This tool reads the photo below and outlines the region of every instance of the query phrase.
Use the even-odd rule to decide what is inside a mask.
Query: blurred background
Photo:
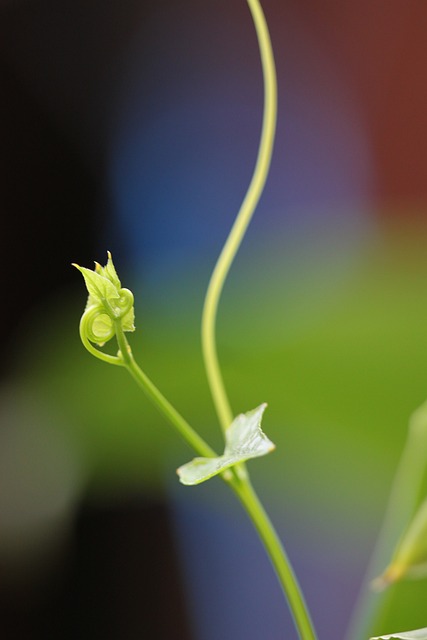
[[[220,451],[222,444],[203,370],[199,334],[203,298],[211,270],[244,195],[254,167],[262,115],[262,78],[254,29],[245,0],[186,0],[1,0],[0,5],[0,186],[3,295],[0,406],[0,631],[3,638],[232,640],[273,640],[297,637],[276,580],[249,522],[218,479],[196,488],[180,487],[174,470],[193,456],[122,371],[92,359],[79,342],[78,324],[86,299],[82,278],[69,264],[103,263],[110,249],[124,285],[134,290],[137,332],[130,339],[142,367],[178,409]],[[279,122],[273,163],[265,192],[224,292],[218,319],[219,353],[234,412],[248,411],[266,400],[265,431],[277,445],[277,452],[250,465],[253,481],[276,523],[303,586],[320,638],[342,640],[378,530],[410,415],[427,397],[427,49],[425,45],[427,5],[419,0],[356,3],[307,0],[263,0],[277,61],[279,89]],[[382,600],[372,631],[385,632],[425,626],[426,581],[395,586]]]

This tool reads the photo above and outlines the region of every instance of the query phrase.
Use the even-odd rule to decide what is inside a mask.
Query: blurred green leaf
[[[396,633],[389,635],[385,635],[372,638],[369,640],[394,640],[392,639],[399,640],[427,640],[427,628],[423,628],[417,630],[405,632]]]
[[[420,506],[398,545],[393,558],[383,575],[378,578],[374,581],[373,586],[379,589],[387,587],[390,584],[396,582],[405,577],[414,578],[424,578],[427,574],[427,498]]]
[[[199,484],[220,473],[234,465],[249,459],[265,455],[274,449],[274,445],[261,430],[261,422],[263,413],[267,405],[265,403],[251,411],[237,416],[226,432],[226,444],[224,455],[213,458],[197,457],[177,470],[181,483],[188,485]]]

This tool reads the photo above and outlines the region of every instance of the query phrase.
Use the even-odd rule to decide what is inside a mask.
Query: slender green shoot
[[[296,627],[301,640],[316,640],[316,633],[303,594],[281,541],[265,510],[248,479],[234,476],[230,484],[235,493],[240,500],[258,533],[272,564],[285,595]]]
[[[260,198],[268,175],[273,149],[277,115],[277,85],[275,65],[270,37],[264,14],[258,0],[247,0],[254,21],[259,45],[264,81],[264,109],[262,129],[258,155],[252,179],[245,197],[229,235],[219,257],[211,277],[206,294],[202,317],[202,347],[205,366],[213,400],[220,423],[224,432],[230,425],[234,417],[230,405],[219,366],[216,343],[215,331],[217,310],[221,293],[229,271]]]
[[[120,351],[119,356],[125,367],[147,396],[164,416],[169,420],[176,429],[180,435],[195,452],[204,457],[215,457],[217,454],[189,424],[164,396],[138,365],[133,356],[129,345],[119,321],[116,321],[116,336]]]
[[[219,301],[227,276],[261,196],[268,174],[273,150],[277,116],[277,84],[274,57],[268,27],[259,0],[247,0],[253,19],[257,35],[261,58],[264,83],[264,106],[262,130],[257,159],[251,182],[238,214],[213,271],[206,294],[202,317],[202,347],[206,372],[215,408],[224,434],[233,423],[233,413],[230,406],[219,364],[216,343],[216,318]],[[250,517],[260,537],[271,560],[288,601],[298,631],[302,640],[314,640],[316,636],[303,596],[284,549],[275,530],[252,487],[244,465],[239,464],[234,467],[235,471],[230,484]]]

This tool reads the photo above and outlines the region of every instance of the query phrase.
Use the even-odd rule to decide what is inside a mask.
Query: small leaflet
[[[265,403],[251,411],[237,416],[225,433],[226,444],[223,456],[209,458],[199,457],[180,467],[177,471],[181,483],[185,485],[195,485],[203,482],[233,466],[249,459],[262,456],[274,450],[275,446],[263,432],[261,428],[262,416],[267,405]]]

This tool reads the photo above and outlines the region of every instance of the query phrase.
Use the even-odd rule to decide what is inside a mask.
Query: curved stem
[[[266,549],[288,601],[291,612],[297,629],[302,640],[316,640],[316,636],[312,622],[309,615],[307,606],[297,580],[285,551],[277,534],[255,492],[248,480],[242,481],[235,476],[229,483],[249,515]]]
[[[94,346],[90,341],[87,336],[88,331],[87,328],[91,320],[92,313],[93,309],[87,309],[83,314],[80,321],[79,328],[80,337],[83,344],[88,351],[97,358],[107,363],[119,366],[123,366],[123,360],[117,356],[113,356],[102,351]]]
[[[258,40],[261,58],[264,82],[264,110],[261,137],[255,169],[247,192],[232,228],[216,264],[207,289],[202,317],[202,344],[204,361],[214,405],[224,433],[233,421],[233,415],[225,388],[219,365],[216,345],[215,328],[218,304],[223,287],[229,271],[260,198],[268,175],[273,149],[277,115],[277,88],[275,64],[268,27],[259,0],[247,0],[253,18]],[[275,569],[287,599],[298,630],[302,640],[315,640],[316,637],[304,599],[284,549],[277,534],[251,485],[244,465],[238,465],[229,481],[231,486],[242,503],[256,528]]]
[[[122,328],[120,320],[115,322],[116,328],[116,336],[120,351],[120,359],[123,365],[129,372],[148,397],[156,406],[160,411],[174,426],[181,436],[195,452],[204,457],[215,457],[217,454],[198,434],[163,395],[138,365],[133,357],[132,353]]]
[[[233,416],[225,389],[219,366],[215,338],[216,317],[219,299],[228,273],[262,193],[268,173],[273,149],[276,125],[277,103],[277,85],[274,58],[268,29],[262,9],[258,0],[247,0],[253,19],[259,44],[264,80],[264,109],[261,139],[254,174],[236,219],[212,274],[207,290],[202,317],[202,348],[207,376],[218,418],[224,431],[230,426]]]

